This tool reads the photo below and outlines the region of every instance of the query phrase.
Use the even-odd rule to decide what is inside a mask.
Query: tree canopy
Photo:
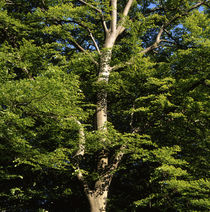
[[[0,0],[0,156],[0,211],[43,211],[95,211],[206,211],[210,208],[209,193],[210,188],[209,177],[209,57],[210,53],[209,0],[125,0],[30,0]]]

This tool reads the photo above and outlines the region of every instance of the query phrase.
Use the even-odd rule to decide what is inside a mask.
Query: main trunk
[[[100,68],[98,77],[98,81],[100,88],[100,90],[97,95],[97,129],[100,131],[106,132],[107,130],[106,124],[107,120],[107,92],[106,87],[108,84],[110,72],[110,66],[112,51],[113,46],[115,41],[115,37],[111,36],[110,37],[106,39],[103,51],[102,52],[100,59]],[[96,182],[94,190],[93,190],[87,194],[90,205],[91,212],[105,212],[106,210],[106,206],[107,202],[109,185],[111,180],[111,176],[108,181],[104,179],[105,180],[99,180]],[[102,150],[99,156],[98,169],[99,172],[105,169],[108,165],[108,163],[109,165],[107,152],[104,150]],[[106,138],[103,138],[103,139],[98,142],[106,142]]]
[[[112,174],[107,174],[96,182],[93,190],[86,190],[86,192],[90,205],[90,211],[93,212],[105,212],[106,210],[107,201],[109,186],[112,178]]]
[[[110,65],[112,49],[104,49],[102,55],[101,54],[100,69],[98,79],[99,87],[100,85],[100,90],[97,95],[97,126],[98,130],[106,130],[105,124],[107,121],[107,95],[106,86],[108,83],[110,72]]]
[[[106,85],[108,84],[110,72],[110,65],[112,53],[112,49],[114,45],[116,39],[116,35],[111,35],[107,37],[105,42],[104,47],[100,56],[100,66],[98,79],[98,83],[101,84],[101,89],[98,93],[97,98],[97,126],[98,130],[106,130],[106,128],[105,124],[107,121],[107,96]]]
[[[98,192],[94,192],[88,195],[88,199],[90,204],[90,211],[93,212],[105,212],[106,210],[107,199],[108,191],[104,191],[99,193]]]
[[[100,88],[100,89],[97,95],[97,129],[100,131],[106,132],[107,130],[106,124],[107,120],[107,88],[109,79],[110,71],[110,65],[112,53],[112,50],[115,40],[113,36],[110,36],[110,37],[106,39],[103,51],[102,52],[100,59],[100,68],[99,72],[98,81]],[[108,158],[106,150],[102,150],[99,157],[98,168],[99,171],[105,168],[108,164]],[[99,140],[99,142],[106,142],[106,138]]]

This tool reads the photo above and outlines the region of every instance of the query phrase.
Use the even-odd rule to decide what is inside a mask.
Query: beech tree
[[[189,90],[194,90],[186,101],[179,95],[185,82],[181,68],[188,69],[191,63],[187,58],[199,57],[200,52],[208,47],[207,35],[201,31],[207,29],[208,14],[200,14],[199,7],[207,11],[209,1],[170,0],[166,1],[105,0],[101,1],[92,0],[34,1],[13,1],[1,0],[1,81],[0,96],[2,124],[0,129],[2,142],[2,182],[14,179],[25,180],[26,173],[22,170],[39,171],[40,177],[47,170],[57,170],[72,179],[76,177],[82,186],[92,212],[106,211],[109,191],[113,179],[123,166],[122,159],[137,164],[147,160],[154,184],[165,188],[167,192],[152,191],[148,196],[141,195],[132,201],[137,208],[151,205],[151,201],[156,201],[155,207],[159,207],[162,200],[166,208],[171,209],[163,200],[166,195],[171,198],[169,192],[177,187],[182,191],[184,181],[193,170],[188,170],[189,146],[178,143],[184,134],[181,125],[188,126],[188,121],[182,119],[196,113],[187,107],[191,98],[203,100],[199,107],[207,109],[206,98],[207,75],[198,76],[193,83],[190,74],[186,81],[191,83]],[[37,181],[27,187],[5,187],[2,196],[3,209],[9,208],[6,197],[19,203],[32,199]],[[208,183],[204,180],[188,182],[185,188],[190,192],[194,185],[204,186],[202,195],[203,199],[202,207],[206,209],[209,203],[206,196]],[[207,137],[205,129],[207,114],[200,114],[192,120],[200,122],[195,131],[202,128],[199,140],[203,142]],[[200,72],[207,71],[207,62],[199,61],[202,67]],[[199,95],[200,84],[204,86],[205,95]],[[173,204],[180,209],[179,201],[181,197]],[[67,194],[72,189],[67,187],[63,189]],[[201,37],[195,37],[199,30]],[[204,163],[206,168],[206,158],[202,157]],[[161,179],[165,172],[168,177]],[[198,28],[202,19],[204,24]],[[189,21],[194,18],[193,26]],[[166,137],[167,126],[170,130]],[[42,189],[47,197],[51,196]],[[193,37],[187,37],[191,31]],[[179,152],[184,157],[178,158]],[[181,64],[181,57],[185,58]],[[186,141],[190,140],[185,135]],[[194,47],[200,50],[194,51]],[[189,65],[183,66],[183,62]],[[6,156],[5,150],[9,152]]]

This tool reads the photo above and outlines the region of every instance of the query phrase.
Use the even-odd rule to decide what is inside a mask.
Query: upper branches
[[[180,14],[180,13],[173,17],[169,20],[161,25],[155,39],[155,42],[151,45],[138,53],[141,54],[145,54],[157,48],[161,42],[166,42],[166,40],[160,38],[164,32],[167,32],[167,28],[169,27],[178,20],[183,17],[188,15],[191,11],[205,4],[205,5],[209,2],[207,1],[201,1],[194,5],[190,8],[188,10],[184,11]],[[119,64],[111,68],[111,70],[115,70],[132,64],[134,60],[133,59],[135,58],[131,58],[130,60],[122,64]],[[121,30],[120,33],[126,29],[122,26],[120,26]],[[130,4],[132,0],[131,0],[127,3],[126,7],[130,7],[129,2]],[[127,12],[126,8],[125,8],[124,13],[125,11]],[[127,14],[126,12],[125,15]]]
[[[134,2],[134,0],[127,0],[127,2],[121,14],[121,18],[119,19],[118,11],[117,8],[117,4],[120,3],[116,0],[112,0],[110,1],[111,7],[111,13],[110,11],[111,18],[110,23],[108,28],[105,20],[104,13],[101,9],[96,6],[95,5],[84,0],[78,0],[79,2],[95,11],[100,15],[103,25],[104,30],[106,37],[106,39],[112,38],[114,42],[118,36],[123,32],[125,31],[125,22],[127,18],[132,5]],[[152,50],[156,49],[159,45],[161,42],[165,42],[168,40],[162,39],[161,38],[164,32],[178,20],[184,16],[188,15],[191,11],[199,7],[204,4],[208,4],[208,1],[200,1],[187,10],[180,11],[174,16],[172,18],[161,25],[154,41],[153,44],[139,52],[141,54],[145,54]],[[94,36],[90,29],[87,27],[85,27],[88,32],[91,39],[95,47],[99,54],[101,54],[100,49]],[[77,44],[79,43],[74,42],[79,49],[85,52],[85,49],[83,49]],[[115,70],[116,67],[111,68]],[[93,58],[90,59],[93,60]],[[130,62],[127,63],[130,64]]]
[[[188,15],[190,11],[191,11],[199,7],[203,4],[205,3],[205,1],[201,1],[203,2],[200,2],[196,4],[186,11],[183,11],[182,13],[175,16],[170,20],[162,25],[159,30],[158,34],[157,34],[155,42],[150,46],[142,51],[141,53],[146,53],[153,49],[157,48],[160,42],[162,42],[161,37],[163,33],[167,28],[168,27],[182,17]]]
[[[121,17],[119,21],[118,20],[118,9],[117,11],[118,0],[111,0],[110,3],[111,4],[110,11],[111,21],[110,19],[109,29],[108,27],[105,19],[104,12],[100,9],[91,3],[88,2],[84,0],[77,0],[84,5],[85,5],[93,10],[99,14],[101,18],[103,27],[104,29],[106,39],[107,38],[111,36],[117,38],[125,29],[124,24],[134,0],[128,0],[126,5],[121,15]],[[100,53],[100,51],[97,45],[96,44],[95,39],[94,39],[92,34],[90,32],[90,35],[98,52]]]

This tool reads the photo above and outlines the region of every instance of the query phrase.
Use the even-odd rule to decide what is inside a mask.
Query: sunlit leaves
[[[70,202],[73,194],[79,196],[76,181],[70,181],[79,173],[78,162],[81,167],[81,171],[90,185],[102,177],[101,173],[96,171],[97,167],[98,153],[103,149],[108,155],[111,164],[120,148],[125,155],[119,168],[115,170],[116,176],[115,182],[123,178],[120,189],[116,188],[118,204],[110,205],[110,211],[119,211],[122,203],[121,196],[126,195],[126,205],[123,211],[133,211],[130,207],[133,202],[141,209],[147,206],[156,210],[204,210],[208,208],[207,191],[209,189],[207,163],[208,148],[209,88],[208,70],[209,66],[209,19],[207,12],[195,11],[185,14],[198,1],[154,0],[135,1],[123,24],[125,31],[119,36],[113,49],[110,67],[113,67],[107,85],[97,83],[98,67],[100,56],[94,45],[93,36],[99,48],[103,48],[105,36],[101,19],[110,27],[110,13],[112,9],[109,0],[86,0],[86,4],[75,0],[69,1],[24,1],[17,1],[1,1],[0,20],[1,39],[0,50],[0,125],[1,181],[5,186],[0,196],[4,198],[4,203],[14,203],[21,207],[31,199],[40,204],[50,205],[57,198],[67,197]],[[102,89],[106,89],[108,96],[108,115],[107,132],[96,131],[95,108],[97,94]],[[144,55],[139,52],[154,43],[159,29],[174,19],[161,36],[160,46]],[[83,159],[74,155],[79,147],[79,130],[84,126],[85,142],[85,153]],[[127,1],[118,1],[118,21],[122,16],[122,12]],[[125,185],[135,192],[130,194],[121,189]],[[92,63],[90,56],[97,62]]]

